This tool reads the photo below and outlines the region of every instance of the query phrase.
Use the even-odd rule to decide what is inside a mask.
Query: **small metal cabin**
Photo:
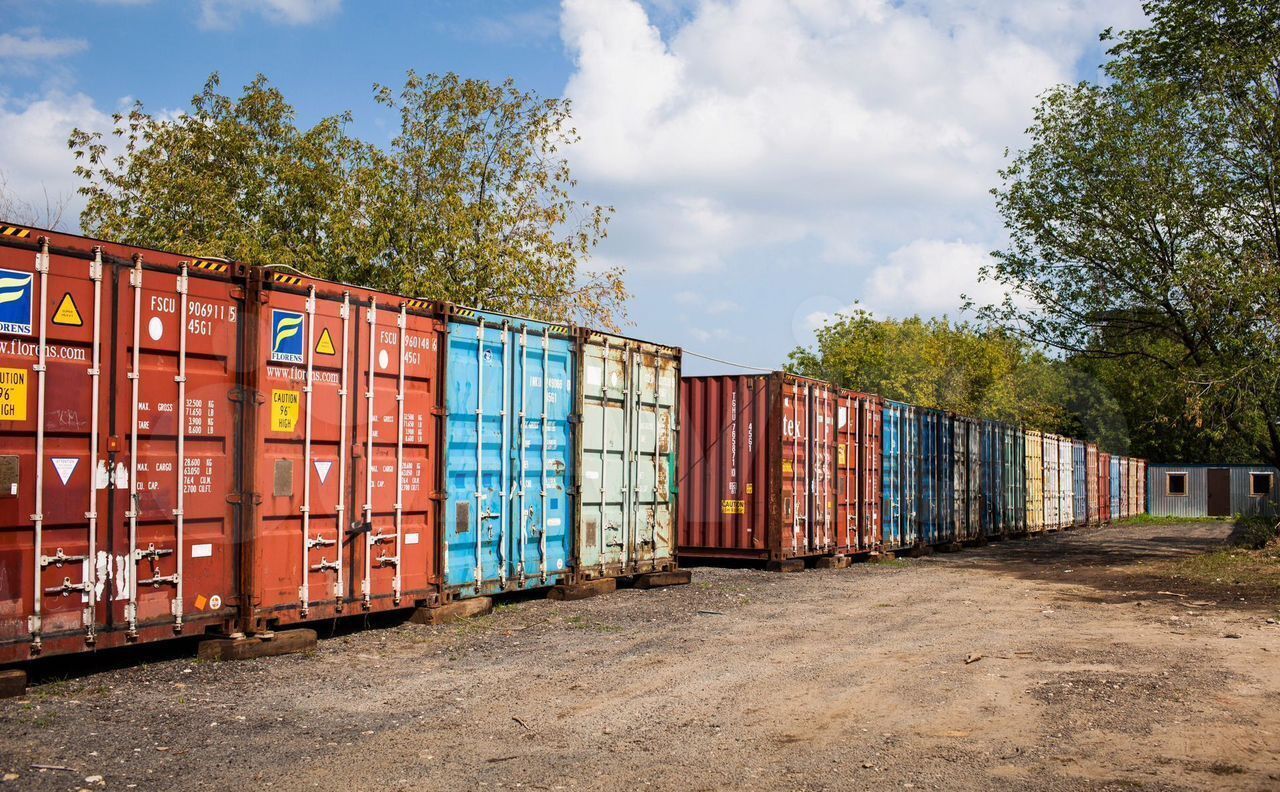
[[[1149,513],[1155,516],[1198,517],[1229,517],[1239,514],[1276,513],[1280,497],[1280,471],[1268,465],[1200,465],[1150,464],[1147,470],[1147,496]]]

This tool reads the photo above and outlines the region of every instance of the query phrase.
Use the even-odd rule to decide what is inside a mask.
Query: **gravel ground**
[[[1189,588],[1164,574],[1171,560],[1214,549],[1228,533],[1225,524],[1199,524],[1077,531],[919,559],[783,575],[750,570],[695,568],[693,585],[655,591],[626,590],[583,602],[526,599],[469,622],[437,627],[393,623],[323,639],[314,653],[225,664],[197,662],[183,649],[140,661],[136,653],[107,670],[49,671],[24,697],[0,702],[0,788],[48,789],[617,789],[1050,789],[1280,789],[1280,592]]]

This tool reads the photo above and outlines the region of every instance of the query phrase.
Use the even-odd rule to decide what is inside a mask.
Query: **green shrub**
[[[1268,544],[1277,538],[1278,528],[1275,518],[1257,515],[1241,516],[1235,519],[1233,536],[1237,545],[1255,550],[1264,548]]]

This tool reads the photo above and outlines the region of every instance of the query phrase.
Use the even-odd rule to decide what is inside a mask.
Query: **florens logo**
[[[304,337],[303,314],[298,312],[272,309],[272,338],[270,360],[278,362],[299,363],[304,362]]]
[[[33,274],[0,268],[0,333],[31,335],[32,329]]]

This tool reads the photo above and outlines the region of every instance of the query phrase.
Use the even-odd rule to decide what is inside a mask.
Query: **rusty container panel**
[[[247,628],[257,630],[307,620],[420,605],[436,600],[439,594],[438,517],[433,494],[438,487],[438,440],[441,407],[440,366],[441,323],[427,304],[331,282],[264,270],[253,321],[257,334],[254,390],[261,394],[250,456],[259,503],[252,545],[247,552],[255,608]]]
[[[1112,455],[1098,451],[1096,468],[1097,484],[1098,523],[1102,525],[1109,524],[1111,520],[1110,473]]]
[[[581,330],[577,352],[578,407],[581,423],[577,436],[579,510],[574,541],[576,575],[582,579],[631,575],[675,568],[675,527],[677,511],[676,460],[678,441],[681,350],[614,335]]]
[[[681,558],[732,558],[770,561],[834,553],[836,546],[836,420],[839,399],[837,389],[826,383],[777,371],[769,376],[713,376],[682,379],[680,492],[686,495],[680,514],[679,553]]]
[[[837,531],[835,552],[855,554],[876,551],[882,544],[881,500],[883,443],[882,438],[882,401],[878,396],[841,389],[839,393],[836,426],[837,448],[836,455]]]
[[[5,226],[0,242],[0,457],[15,470],[0,501],[0,662],[193,635],[226,626],[234,619],[239,599],[235,572],[235,442],[238,405],[233,399],[239,365],[236,353],[243,309],[232,266],[53,233]]]
[[[1038,533],[1046,530],[1045,466],[1043,456],[1044,443],[1042,433],[1035,430],[1026,430],[1024,444],[1025,450],[1026,530],[1030,533]]]
[[[1099,500],[1099,454],[1098,447],[1090,442],[1085,449],[1086,489],[1086,524],[1091,525],[1098,525],[1100,521]]]

